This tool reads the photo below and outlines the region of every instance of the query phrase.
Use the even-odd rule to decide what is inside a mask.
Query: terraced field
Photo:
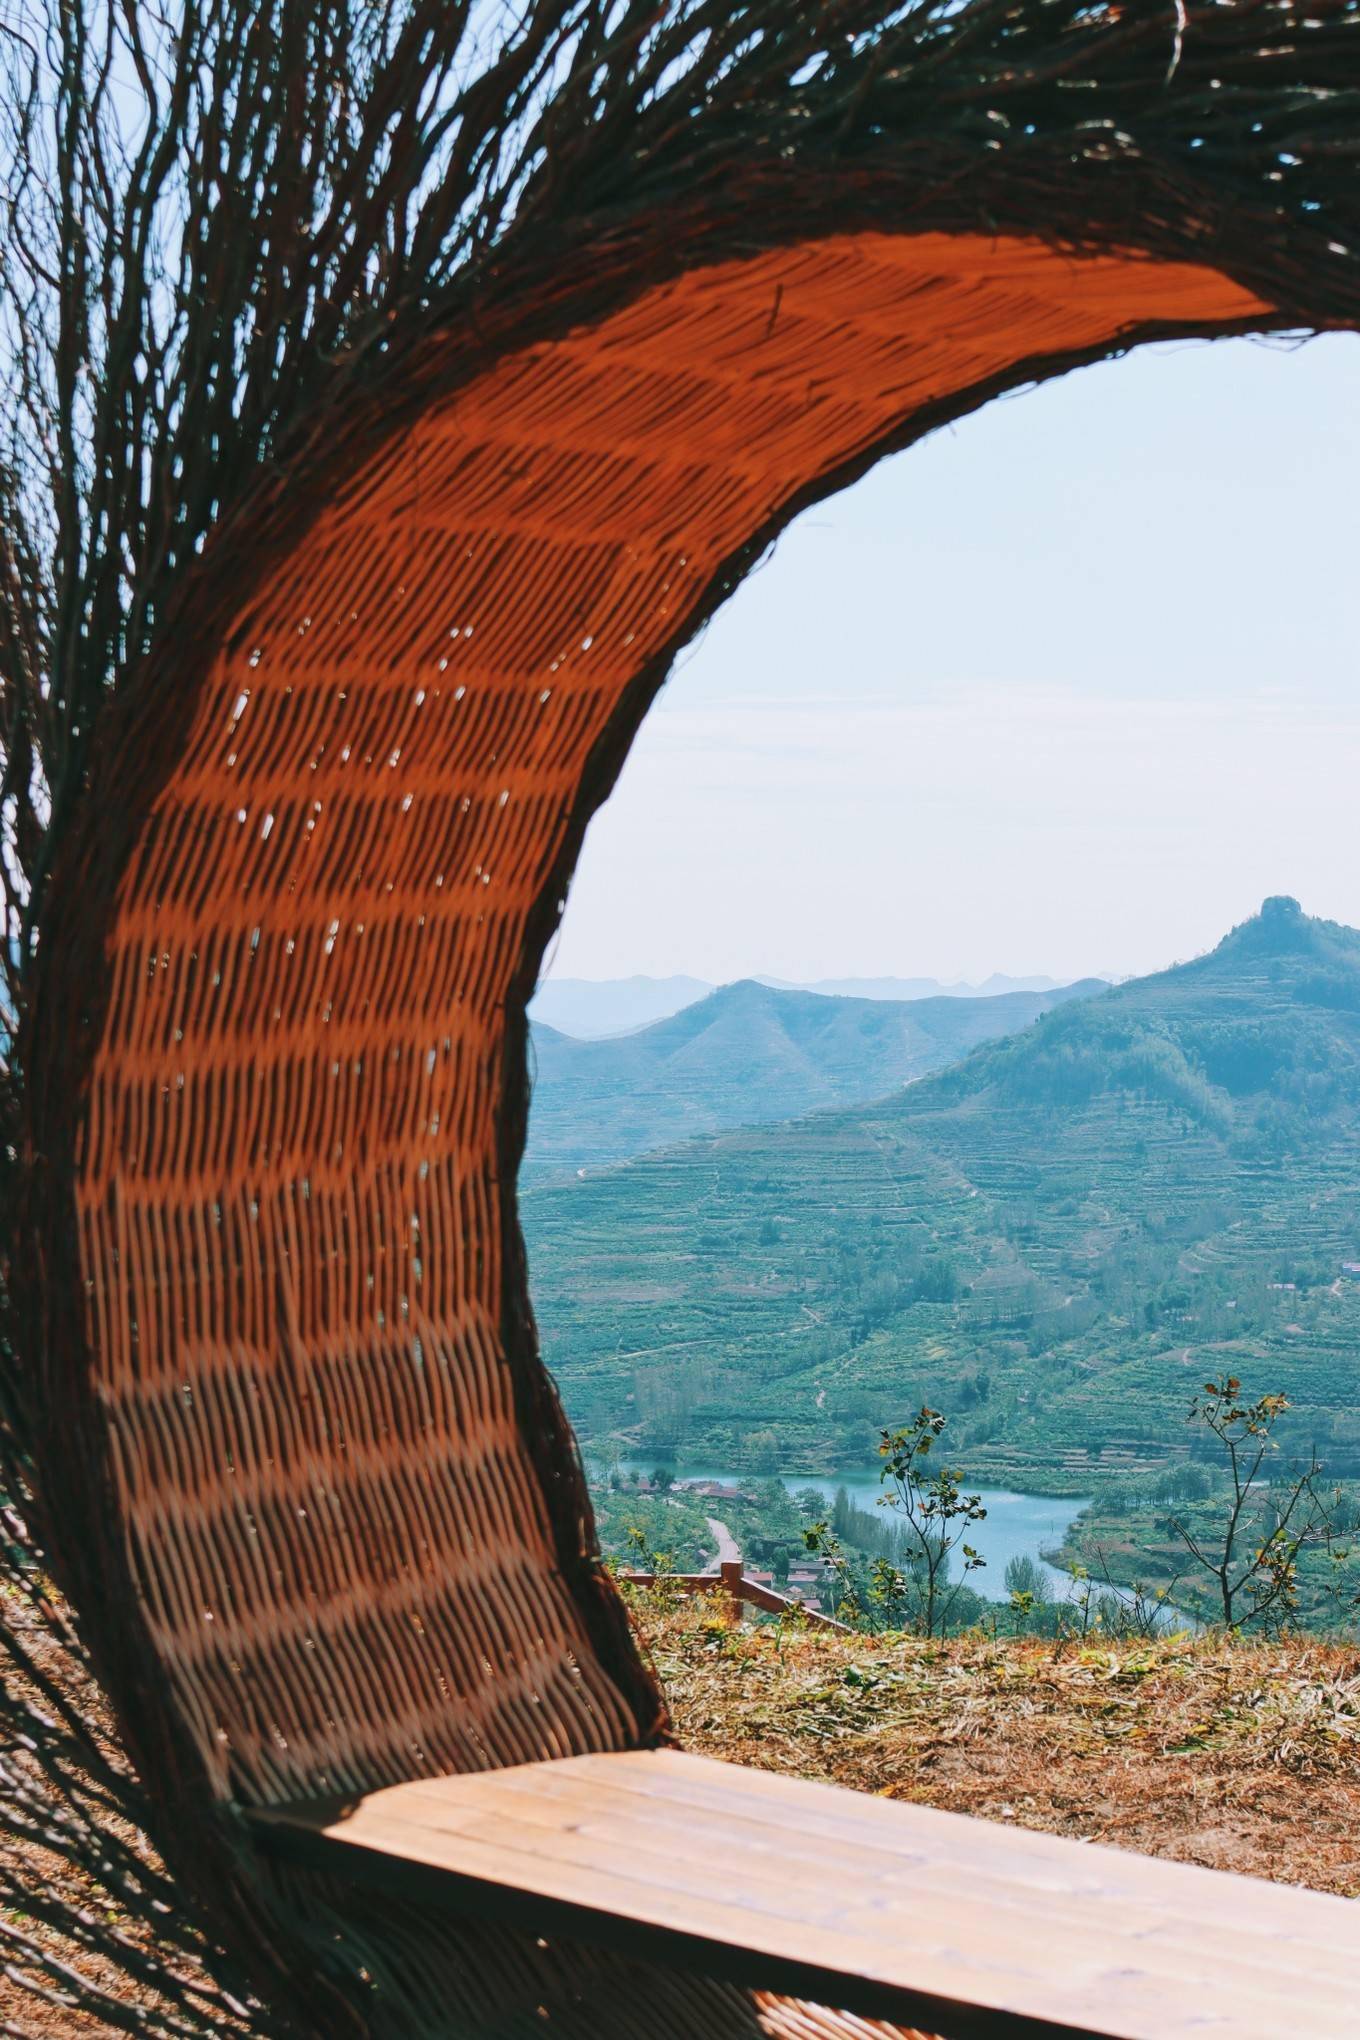
[[[523,1211],[545,1351],[583,1436],[749,1467],[833,1468],[864,1463],[879,1429],[925,1399],[952,1413],[950,1442],[979,1480],[1075,1493],[1187,1449],[1184,1408],[1209,1372],[1234,1370],[1255,1390],[1282,1389],[1293,1400],[1294,1443],[1315,1446],[1335,1472],[1360,1472],[1360,1286],[1342,1267],[1360,1256],[1360,934],[1304,917],[1292,902],[1270,902],[1204,959],[1064,1009],[880,1104],[691,1141],[582,1181],[526,1196]]]
[[[954,1062],[974,1046],[1015,1032],[1061,1004],[1105,989],[1094,979],[1059,988],[972,998],[945,996],[903,1001],[823,995],[744,981],[722,987],[685,1010],[622,1038],[581,1041],[537,1023],[533,1029],[534,1087],[527,1151],[520,1175],[525,1188],[562,1180],[678,1140],[739,1126],[784,1120],[815,1107],[865,1103]]]

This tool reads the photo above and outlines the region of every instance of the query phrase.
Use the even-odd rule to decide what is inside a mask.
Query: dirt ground
[[[154,2040],[222,2040],[250,2031],[203,1967],[194,1935],[157,1930],[139,1900],[152,1891],[163,1904],[160,1861],[125,1811],[136,1793],[98,1693],[55,1622],[41,1620],[34,1605],[12,1590],[1,1590],[0,1657],[0,2036],[36,2040],[63,2040],[135,2032]],[[98,1783],[83,1753],[62,1732],[53,1710],[60,1694],[93,1732]],[[62,1757],[61,1769],[77,1786],[73,1797],[57,1792],[32,1756],[35,1740]]]

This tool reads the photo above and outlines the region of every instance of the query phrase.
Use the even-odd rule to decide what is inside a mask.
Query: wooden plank
[[[1349,1901],[1099,1848],[668,1751],[596,1755],[467,1776],[412,1781],[348,1803],[332,1801],[257,1811],[249,1816],[268,1853],[472,1915],[505,1920],[873,2016],[932,2026],[959,2040],[1274,2040],[1291,2030],[1315,2040],[1355,2040],[1355,1983],[1360,1974],[1360,1907]]]
[[[653,1833],[665,1831],[667,1851],[684,1855],[695,1849],[710,1864],[719,1848],[765,1845],[779,1883],[797,1879],[802,1862],[825,1869],[821,1887],[839,1875],[863,1885],[876,1874],[878,1853],[904,1864],[915,1903],[927,1872],[931,1886],[1016,1894],[1029,1910],[1046,1895],[1071,1908],[1086,1904],[1102,1909],[1115,1899],[1126,1922],[1143,1912],[1156,1919],[1164,1914],[1168,1865],[1151,1859],[991,1824],[985,1826],[931,1809],[820,1787],[812,1800],[798,1781],[670,1752],[657,1752],[643,1765],[607,1755],[460,1779],[459,1804],[485,1804],[508,1810],[508,1793],[547,1810],[560,1798],[577,1802],[570,1817],[578,1822],[614,1801],[614,1834],[626,1835],[630,1800],[641,1808],[637,1817]],[[1302,1898],[1301,1926],[1315,1925],[1307,1941],[1309,1962],[1345,1969],[1352,1957],[1338,1954],[1330,1914],[1316,1912],[1311,1896],[1252,1880],[1244,1890],[1268,1898],[1273,1913]],[[1244,1880],[1191,1870],[1200,1879],[1194,1923],[1228,1935],[1243,1927]],[[416,1781],[400,1790],[412,1813],[428,1794],[438,1820],[447,1819],[447,1781]],[[789,1823],[789,1791],[800,1794],[799,1824]],[[684,1815],[679,1820],[656,1802],[671,1801]]]
[[[979,1852],[974,1823],[939,1815],[941,1840],[927,1848],[921,1833],[931,1810],[887,1805],[891,1826],[906,1827],[912,1839],[904,1853],[882,1849],[882,1835],[850,1841],[743,1814],[734,1827],[731,1800],[721,1812],[687,1797],[682,1821],[659,1822],[650,1795],[568,1766],[549,1765],[461,1781],[458,1812],[451,1814],[441,1781],[404,1787],[402,1815],[411,1825],[474,1830],[474,1809],[530,1827],[563,1828],[623,1852],[639,1877],[658,1845],[665,1851],[664,1882],[713,1894],[735,1881],[738,1902],[799,1917],[822,1917],[830,1889],[874,1899],[876,1920],[885,1924],[903,1903],[917,1922],[940,1910],[942,1931],[971,1905],[1012,1912],[1026,1936],[1032,1933],[1036,1908],[1060,1901],[1065,1928],[1099,1948],[1112,1904],[1117,1904],[1123,1937],[1160,1934],[1167,1965],[1186,1953],[1198,1961],[1206,1932],[1236,1936],[1242,1924],[1241,1880],[1216,1878],[1195,1916],[1167,1918],[1165,1880],[1122,1877],[1114,1893],[1101,1870],[1108,1859],[1140,1868],[1144,1860],[1058,1841],[1056,1861],[1029,1847],[1037,1838],[1020,1831],[1022,1877],[1004,1863],[1005,1850]],[[1337,1987],[1351,1983],[1356,1951],[1342,1948],[1309,1907],[1310,1935],[1291,1937],[1308,1985],[1320,1975]],[[1233,1955],[1235,1977],[1269,1986],[1279,1969],[1282,1936],[1277,1932],[1267,1945],[1254,1939]],[[807,1896],[817,1900],[811,1915],[802,1910]],[[1004,1844],[1016,1831],[993,1829]],[[743,1775],[719,1765],[720,1776]],[[962,1826],[968,1847],[956,1846]]]
[[[739,1811],[743,1830],[767,1820],[781,1849],[796,1845],[795,1829],[823,1852],[840,1843],[858,1853],[872,1847],[893,1852],[936,1879],[957,1863],[972,1884],[993,1865],[999,1875],[1018,1874],[1027,1893],[1087,1891],[1104,1898],[1115,1880],[1121,1909],[1130,1906],[1142,1892],[1156,1908],[1164,1904],[1169,1876],[1196,1881],[1195,1917],[1225,1933],[1243,1929],[1245,1895],[1254,1896],[1274,1917],[1289,1916],[1300,1933],[1314,1922],[1313,1943],[1320,1952],[1335,1942],[1335,1907],[1351,1915],[1350,1901],[1332,1899],[1319,1911],[1318,1894],[1070,1840],[1017,1827],[976,1821],[928,1807],[826,1786],[673,1751],[657,1751],[644,1763],[607,1754],[543,1767],[529,1766],[481,1776],[494,1781],[493,1790],[522,1789],[533,1793],[580,1788],[579,1783],[666,1800],[686,1809],[686,1822],[706,1808],[725,1821]],[[790,1793],[797,1794],[798,1822],[790,1821]]]
[[[459,1845],[513,1851],[590,1876],[611,1876],[625,1860],[636,1910],[645,1889],[663,1911],[696,1904],[735,1910],[764,1925],[772,1918],[786,1932],[796,1930],[804,1951],[830,1927],[840,1934],[846,1953],[852,1935],[865,1942],[864,1961],[871,1961],[885,1937],[926,1935],[944,1949],[959,1937],[960,1921],[981,1910],[978,1896],[960,1888],[945,1898],[937,1891],[904,1893],[901,1905],[882,1904],[879,1893],[861,1894],[856,1911],[838,1913],[828,1904],[826,1884],[794,1893],[786,1887],[773,1902],[770,1889],[751,1891],[747,1863],[736,1849],[706,1865],[677,1865],[667,1836],[603,1832],[592,1840],[579,1825],[544,1824],[538,1831],[499,1811],[460,1823]],[[1327,1992],[1307,1968],[1282,1980],[1271,1960],[1234,1955],[1230,2003],[1219,2002],[1220,2015],[1231,2009],[1238,2017],[1264,1995],[1275,2002],[1278,2015],[1302,2018],[1326,2009]],[[987,1963],[1019,1971],[1031,1965],[1038,1919],[1051,1932],[1052,1918],[1031,1903],[987,1904]],[[1165,2020],[1161,1986],[1193,1990],[1204,1982],[1203,1938],[1164,1918],[1158,1921],[1157,1997],[1149,2004]],[[1061,1929],[1069,1944],[1066,1982],[1093,1995],[1104,1988],[1109,1963],[1101,1942],[1102,1916],[1080,1920],[1064,1910]],[[1135,1948],[1138,1938],[1125,1933],[1120,1939]]]

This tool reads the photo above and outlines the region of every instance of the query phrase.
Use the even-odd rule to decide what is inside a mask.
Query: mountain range
[[[1105,989],[1098,980],[1049,991],[1018,991],[973,999],[938,997],[901,1002],[774,989],[754,980],[721,988],[670,1017],[624,1037],[585,1041],[534,1023],[535,1076],[528,1146],[520,1181],[530,1186],[612,1163],[692,1135],[790,1118],[819,1106],[867,1102],[956,1060],[972,1046],[1027,1026],[1056,1005]]]
[[[1025,991],[1055,991],[1074,981],[1058,980],[1044,975],[1012,976],[1002,973],[994,973],[975,984],[961,980],[947,983],[931,978],[902,978],[890,977],[821,979],[797,986],[772,978],[762,978],[757,981],[779,989],[800,989],[828,996],[889,1000],[914,1000],[927,997],[984,998]],[[1080,982],[1089,984],[1097,980],[1088,977]]]
[[[734,1465],[776,1462],[795,1472],[865,1464],[878,1431],[926,1400],[951,1415],[950,1442],[978,1478],[1077,1493],[1185,1449],[1184,1411],[1202,1379],[1232,1371],[1253,1391],[1288,1394],[1295,1440],[1314,1445],[1332,1470],[1360,1472],[1360,932],[1305,916],[1294,900],[1275,898],[1197,961],[1078,1000],[879,1101],[703,1136],[522,1200],[544,1349],[582,1434]]]
[[[660,978],[638,975],[608,980],[554,978],[541,981],[529,1006],[532,1021],[580,1039],[606,1038],[650,1025],[709,995],[716,988],[709,982],[682,975]]]
[[[622,979],[600,980],[549,978],[540,984],[529,1007],[532,1019],[577,1039],[600,1039],[630,1032],[668,1017],[721,989],[709,982],[682,975],[660,978],[637,975]],[[909,1002],[926,997],[972,998],[1001,996],[1018,991],[1055,991],[1065,982],[1044,976],[1014,977],[995,973],[977,985],[960,982],[945,984],[933,978],[830,978],[801,985],[767,976],[749,980],[777,990],[802,990],[830,996]]]

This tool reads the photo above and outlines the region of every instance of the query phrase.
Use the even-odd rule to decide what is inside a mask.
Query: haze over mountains
[[[635,1030],[666,1018],[711,993],[716,988],[708,982],[684,975],[661,978],[636,975],[625,978],[606,980],[567,978],[549,979],[540,984],[529,1007],[532,1020],[580,1039],[603,1038]]]
[[[632,1031],[683,1010],[720,988],[708,982],[684,975],[661,978],[640,975],[621,979],[595,980],[572,978],[548,979],[540,985],[529,1007],[532,1018],[578,1039],[601,1039]],[[970,998],[999,996],[1018,991],[1054,991],[1066,982],[1044,976],[1014,977],[995,973],[976,986],[963,981],[945,985],[936,979],[887,977],[827,979],[801,984],[762,975],[748,981],[782,990],[804,990],[824,995],[900,1001],[932,997]]]
[[[528,1187],[617,1161],[692,1135],[794,1117],[818,1106],[867,1102],[956,1060],[972,1046],[1027,1026],[1055,1005],[1105,989],[1099,980],[1045,992],[1021,991],[973,999],[938,997],[899,1002],[777,989],[749,980],[719,989],[665,1020],[624,1037],[580,1041],[535,1022],[533,1034],[536,1069],[528,1146],[520,1180]]]
[[[773,1453],[788,1469],[864,1464],[877,1431],[925,1399],[952,1413],[951,1442],[976,1476],[1087,1493],[1103,1476],[1184,1448],[1184,1407],[1207,1372],[1234,1371],[1257,1391],[1282,1389],[1296,1405],[1295,1428],[1340,1473],[1360,1466],[1360,935],[1275,898],[1195,962],[1076,1001],[877,1102],[704,1137],[523,1199],[545,1353],[582,1433],[739,1465]]]
[[[1021,991],[1053,991],[1075,982],[1089,985],[1097,981],[1092,977],[1076,980],[1058,980],[1044,975],[1012,976],[1002,973],[993,973],[976,984],[961,980],[949,983],[930,978],[873,977],[869,978],[827,978],[796,986],[772,977],[761,977],[756,981],[780,989],[800,989],[827,996],[863,998],[881,1000],[914,1000],[927,997],[978,998],[994,997]]]

